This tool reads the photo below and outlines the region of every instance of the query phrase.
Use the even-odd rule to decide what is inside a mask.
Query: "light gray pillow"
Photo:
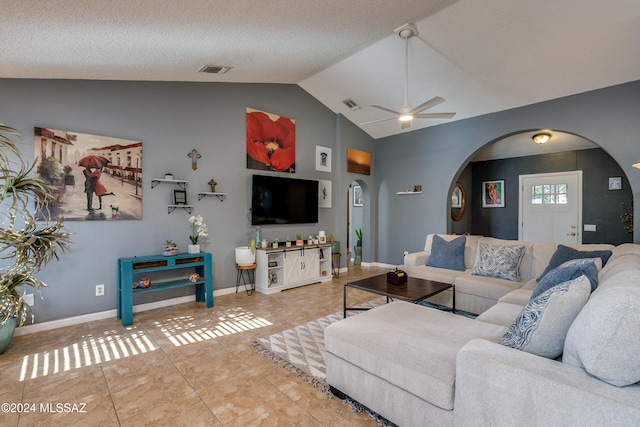
[[[482,242],[478,242],[478,250],[475,263],[471,273],[473,275],[493,277],[514,281],[519,281],[519,266],[525,251],[525,245],[509,246],[495,246]]]
[[[528,303],[501,339],[501,344],[510,347],[548,358],[554,359],[562,354],[566,335],[572,323],[589,298],[591,291],[591,285],[589,280],[584,274],[575,279],[567,281],[550,288]]]
[[[620,387],[640,382],[640,340],[638,334],[640,323],[640,271],[636,269],[621,272],[607,279],[606,286],[600,286],[592,295],[590,300],[576,318],[568,331],[564,347],[563,362],[583,368],[590,374],[610,384]]]

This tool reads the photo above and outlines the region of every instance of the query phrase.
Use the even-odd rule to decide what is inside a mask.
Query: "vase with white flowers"
[[[191,243],[188,247],[188,252],[194,254],[200,252],[199,238],[203,238],[208,236],[208,229],[201,215],[192,216],[188,219],[192,226],[192,233],[189,237]]]

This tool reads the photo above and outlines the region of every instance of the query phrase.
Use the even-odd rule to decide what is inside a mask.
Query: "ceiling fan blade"
[[[410,114],[414,115],[419,113],[425,110],[433,107],[442,103],[446,101],[443,97],[436,96],[413,109]]]
[[[454,117],[457,113],[425,113],[423,114],[418,114],[414,115],[414,118],[450,118]]]
[[[360,123],[360,125],[366,125],[381,122],[392,120],[397,120],[397,117],[392,117],[388,118],[376,120]]]
[[[398,111],[376,104],[371,104],[371,108],[372,107],[385,111],[398,115],[401,115],[402,113]]]

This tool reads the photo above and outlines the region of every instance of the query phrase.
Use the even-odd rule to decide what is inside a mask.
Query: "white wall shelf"
[[[162,183],[175,184],[177,185],[184,190],[187,188],[189,181],[184,180],[168,179],[155,178],[151,180],[151,188],[155,188],[158,184]]]
[[[207,196],[213,196],[217,197],[220,201],[224,201],[224,198],[225,200],[227,194],[226,193],[214,192],[202,192],[198,193],[198,200],[200,200]]]
[[[418,192],[414,191],[401,191],[396,193],[398,195],[407,195],[416,194],[420,194],[423,192],[419,191]]]
[[[194,205],[168,205],[168,215],[176,209],[181,208],[189,213],[189,214],[192,213],[193,209],[194,209]]]

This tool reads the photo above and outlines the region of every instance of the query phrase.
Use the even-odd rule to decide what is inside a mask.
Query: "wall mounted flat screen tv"
[[[253,175],[252,182],[252,199],[251,203],[252,225],[318,223],[318,181],[259,175]]]

